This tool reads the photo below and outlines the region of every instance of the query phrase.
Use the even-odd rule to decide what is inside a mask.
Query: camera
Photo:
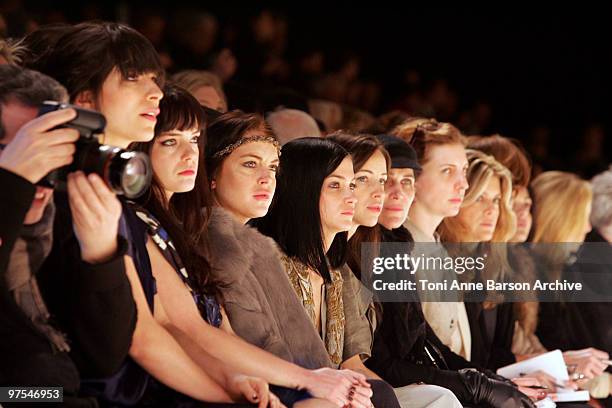
[[[152,170],[149,158],[145,153],[129,151],[113,146],[100,144],[97,137],[104,131],[106,124],[105,118],[101,113],[67,104],[50,101],[46,101],[40,106],[38,117],[52,111],[69,108],[76,110],[77,116],[72,120],[55,128],[75,128],[79,133],[79,138],[75,144],[76,150],[71,164],[55,170],[50,173],[42,179],[39,185],[54,188],[64,189],[68,173],[81,170],[86,174],[95,173],[101,177],[113,192],[120,195],[124,195],[128,198],[136,198],[146,191],[150,184],[152,176]]]

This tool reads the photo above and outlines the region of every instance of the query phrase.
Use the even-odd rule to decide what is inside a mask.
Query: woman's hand
[[[371,403],[370,399],[372,395],[371,386],[367,381],[365,376],[350,370],[337,370],[329,368],[322,368],[310,372],[311,376],[308,382],[305,386],[313,397],[318,398],[325,399],[335,404],[339,407],[350,406],[357,408],[370,407]]]
[[[270,392],[268,383],[261,378],[242,375],[236,375],[230,379],[228,392],[233,396],[236,396],[240,399],[245,398],[249,403],[257,404],[258,408],[286,408],[280,401],[277,396]]]
[[[593,348],[586,348],[584,349],[567,351],[563,353],[564,360],[568,368],[568,372],[570,373],[570,378],[574,380],[591,379],[600,375],[607,369],[607,364],[601,360],[609,360],[609,353]]]
[[[89,263],[101,263],[111,258],[115,253],[117,249],[118,223],[122,210],[121,204],[114,194],[97,174],[93,173],[86,176],[83,172],[79,171],[68,175],[67,180],[67,187],[74,231],[79,243],[82,259]]]
[[[517,385],[520,391],[526,395],[531,399],[535,401],[541,400],[547,396],[548,390],[543,389],[531,388],[534,387],[539,387],[548,386],[542,384],[533,374],[528,375],[530,376],[526,376],[512,379],[512,382]]]

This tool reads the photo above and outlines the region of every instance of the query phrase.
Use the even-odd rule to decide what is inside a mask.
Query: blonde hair
[[[592,189],[588,182],[571,173],[556,171],[548,171],[540,174],[531,182],[532,196],[534,205],[533,218],[533,242],[553,243],[574,242],[582,241],[583,228],[588,216],[592,200]]]
[[[499,177],[501,188],[501,198],[499,216],[491,242],[508,242],[513,236],[515,232],[515,216],[511,206],[512,186],[512,177],[510,171],[491,156],[477,150],[467,149],[466,153],[469,164],[467,175],[469,187],[466,192],[462,207],[467,207],[475,203],[482,194],[492,177]],[[441,239],[448,242],[462,242],[468,227],[460,223],[459,216],[445,218],[439,228]]]
[[[9,65],[19,65],[22,59],[22,55],[25,50],[21,43],[22,42],[10,42],[4,39],[0,39],[0,57],[4,58]]]
[[[413,117],[396,126],[391,132],[392,135],[400,138],[412,145],[416,152],[421,165],[427,163],[428,159],[428,154],[430,146],[455,144],[466,145],[466,139],[458,128],[449,123],[436,121],[435,119],[431,119],[419,117]]]
[[[221,81],[217,75],[211,72],[202,70],[184,70],[174,74],[171,78],[172,82],[182,88],[183,88],[193,94],[197,89],[204,87],[213,87],[223,102],[222,112],[225,113],[228,109],[226,96],[223,90]]]
[[[477,150],[467,149],[466,152],[469,164],[467,172],[467,178],[469,186],[462,207],[471,206],[481,196],[492,178],[496,177],[500,180],[501,198],[498,218],[491,242],[481,243],[479,250],[488,255],[483,277],[484,280],[492,279],[498,281],[503,281],[506,275],[510,274],[512,269],[509,264],[506,246],[499,244],[508,242],[515,233],[515,216],[511,206],[512,186],[512,177],[510,171],[491,156]],[[465,242],[465,237],[469,227],[461,222],[457,216],[444,219],[438,230],[442,242]],[[493,291],[494,298],[490,296],[483,304],[486,310],[495,307],[502,299]],[[498,243],[492,246],[491,243]]]

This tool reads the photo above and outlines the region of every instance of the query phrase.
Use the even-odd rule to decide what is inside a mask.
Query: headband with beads
[[[273,144],[276,148],[279,156],[280,156],[280,145],[278,141],[274,137],[270,136],[262,135],[256,135],[258,136],[247,137],[241,138],[236,142],[215,153],[211,158],[219,158],[230,154],[236,149],[242,145],[247,143],[258,142],[265,142]]]

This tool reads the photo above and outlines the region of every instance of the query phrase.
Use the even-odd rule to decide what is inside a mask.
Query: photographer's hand
[[[78,130],[65,128],[50,130],[75,118],[77,112],[72,109],[62,109],[41,116],[34,119],[20,128],[15,137],[6,147],[0,156],[0,166],[22,177],[35,184],[51,171],[71,163],[75,149],[74,142],[79,138]]]
[[[118,223],[122,210],[121,204],[114,194],[97,174],[93,173],[86,176],[80,171],[68,175],[67,182],[70,208],[72,213],[74,230],[80,245],[82,260],[91,263],[102,263],[111,258],[117,250]]]

